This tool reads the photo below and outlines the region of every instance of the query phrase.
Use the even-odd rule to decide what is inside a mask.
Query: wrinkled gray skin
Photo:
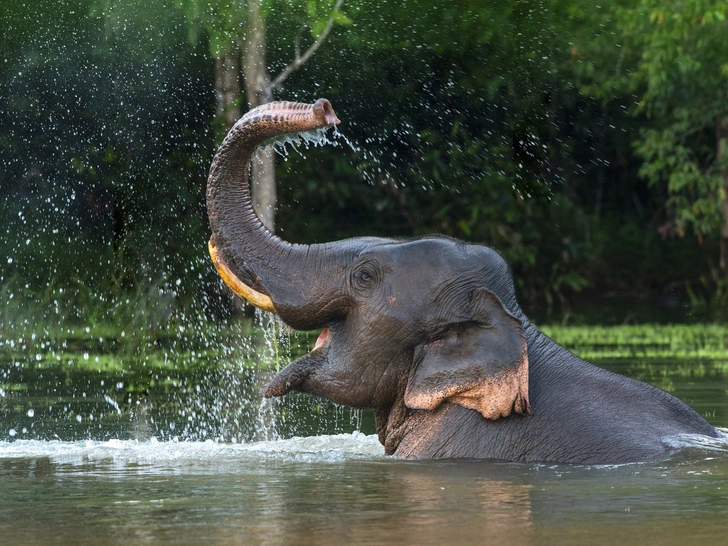
[[[685,433],[716,437],[718,431],[684,403],[656,387],[600,369],[580,359],[545,336],[519,309],[508,265],[494,249],[436,235],[415,239],[357,238],[316,245],[292,245],[267,232],[253,211],[248,186],[249,159],[257,146],[279,136],[339,123],[327,101],[318,101],[315,105],[273,104],[249,112],[233,127],[214,159],[208,183],[207,203],[214,241],[225,264],[241,282],[270,297],[283,322],[298,330],[328,329],[328,339],[309,354],[288,365],[271,383],[265,395],[277,397],[293,390],[317,395],[354,408],[374,408],[378,433],[387,453],[415,458],[490,458],[517,461],[612,463],[647,460],[670,454],[664,439]]]

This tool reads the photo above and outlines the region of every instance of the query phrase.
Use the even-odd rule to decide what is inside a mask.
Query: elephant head
[[[295,133],[325,129],[339,122],[329,102],[321,99],[314,104],[272,103],[251,110],[232,128],[214,158],[208,181],[207,204],[212,236],[208,245],[216,268],[227,284],[239,295],[259,307],[278,314],[285,323],[298,330],[323,329],[312,351],[284,368],[270,383],[265,396],[281,396],[292,390],[323,396],[338,403],[360,408],[374,408],[383,444],[391,413],[432,412],[444,403],[455,404],[478,412],[491,421],[515,413],[528,414],[528,359],[522,314],[516,303],[512,280],[506,263],[497,252],[483,245],[468,244],[439,235],[415,239],[357,238],[315,245],[291,244],[270,233],[257,218],[252,206],[248,181],[250,158],[258,146]]]

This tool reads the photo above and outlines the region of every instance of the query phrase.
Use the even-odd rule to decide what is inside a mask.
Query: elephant
[[[675,451],[673,438],[684,435],[719,436],[724,435],[683,402],[656,387],[607,371],[580,359],[542,333],[520,310],[508,264],[495,249],[439,235],[410,238],[360,237],[311,245],[287,243],[264,227],[253,209],[248,181],[251,156],[260,145],[337,126],[339,121],[329,101],[321,99],[312,104],[273,102],[248,111],[229,132],[214,156],[208,178],[206,201],[211,232],[208,248],[217,272],[234,292],[261,309],[277,314],[284,323],[295,330],[322,330],[311,352],[289,364],[272,379],[264,396],[277,397],[293,391],[324,397],[338,404],[373,409],[378,437],[388,455],[417,459],[493,459],[510,461],[606,464],[651,460],[669,456]]]

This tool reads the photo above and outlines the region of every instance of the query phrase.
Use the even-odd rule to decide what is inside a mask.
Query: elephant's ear
[[[486,289],[478,289],[473,292],[466,315],[471,317],[471,321],[454,323],[440,337],[419,347],[416,354],[416,367],[410,375],[405,393],[405,405],[412,409],[433,410],[446,401],[479,411],[485,418],[494,419],[507,416],[514,411],[520,414],[530,413],[528,397],[528,367],[527,346],[521,322],[507,311],[497,296]]]

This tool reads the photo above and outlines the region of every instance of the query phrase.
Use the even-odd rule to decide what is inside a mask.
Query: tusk
[[[276,314],[272,299],[268,296],[254,290],[243,283],[235,275],[220,258],[217,247],[213,242],[213,237],[208,241],[208,250],[214,265],[218,273],[227,286],[237,295],[243,298],[256,307],[268,312]]]

